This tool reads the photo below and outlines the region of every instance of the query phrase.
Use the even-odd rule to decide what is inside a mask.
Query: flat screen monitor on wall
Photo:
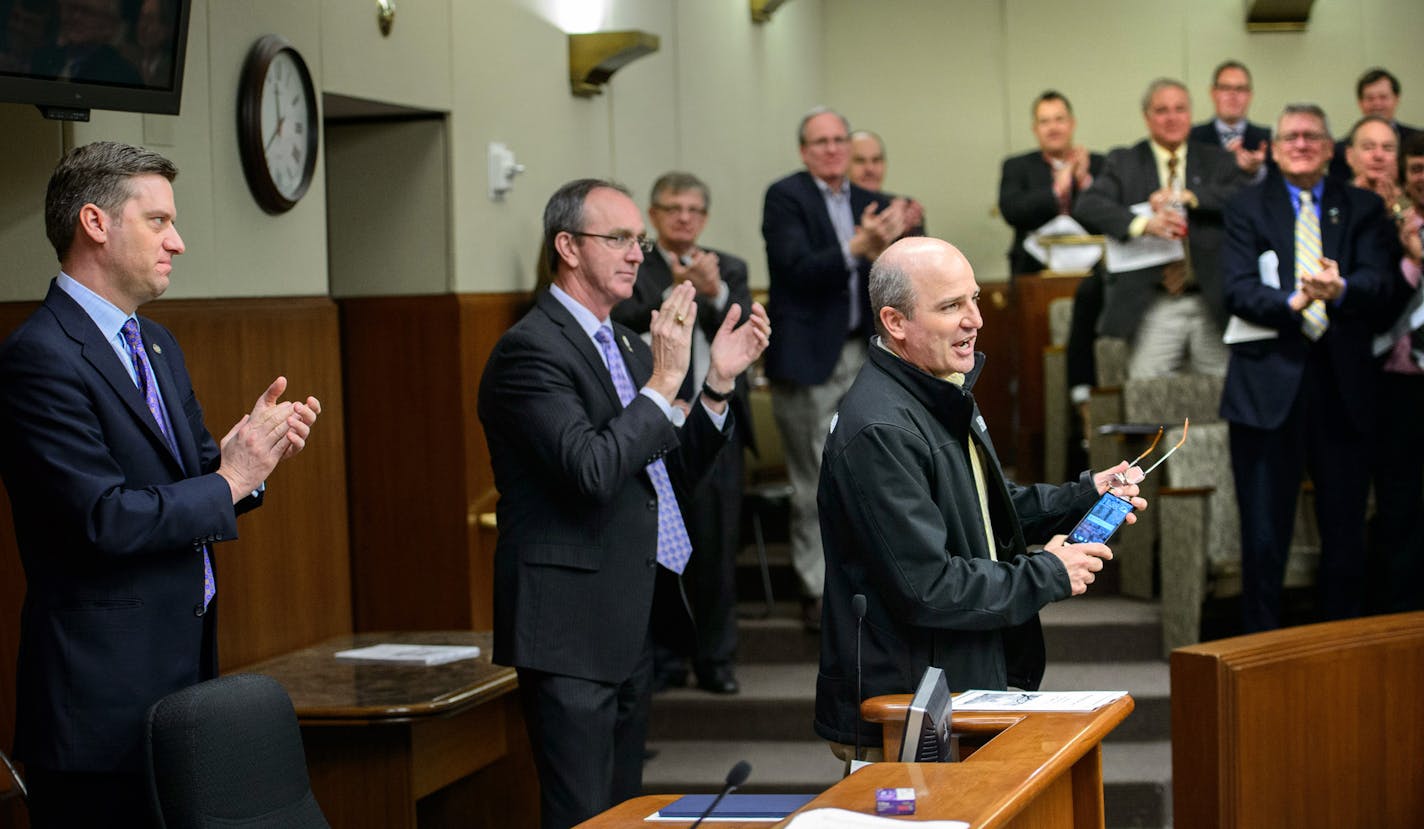
[[[108,109],[163,114],[179,113],[191,0],[0,0],[0,101],[34,104],[49,118],[87,120],[90,109]]]

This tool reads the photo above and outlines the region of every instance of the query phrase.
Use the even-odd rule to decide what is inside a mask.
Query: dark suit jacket
[[[652,311],[660,307],[665,293],[672,285],[672,273],[660,250],[647,255],[638,272],[632,296],[613,308],[610,318],[642,334],[650,329]],[[724,310],[718,311],[712,298],[699,293],[696,297],[698,325],[710,344],[732,304],[740,305],[741,313],[738,325],[744,324],[750,312],[752,299],[749,287],[746,260],[724,252],[703,248],[718,256],[719,275],[728,288],[728,299]],[[729,402],[737,417],[738,428],[732,437],[741,445],[756,449],[750,413],[746,380],[743,374],[737,378],[734,396]],[[693,389],[689,401],[695,402],[699,389]]]
[[[1245,147],[1255,150],[1263,141],[1269,146],[1271,139],[1271,128],[1254,123],[1248,120],[1243,136],[1243,143]],[[1215,126],[1214,119],[1193,126],[1189,134],[1189,141],[1199,143],[1220,145],[1220,137]]]
[[[821,194],[812,176],[803,170],[772,183],[765,195],[762,231],[766,246],[769,274],[769,315],[774,335],[765,353],[766,372],[769,379],[807,386],[818,385],[829,379],[846,340],[851,336],[868,337],[873,327],[867,290],[870,261],[857,261],[859,277],[857,300],[861,307],[861,322],[856,332],[849,332],[850,311],[849,278],[844,257]],[[874,202],[881,209],[890,202],[886,195],[865,190],[848,182],[852,214],[856,222],[866,207]]]
[[[1059,203],[1052,190],[1052,169],[1040,150],[1036,150],[1005,159],[1002,166],[998,205],[1001,216],[1014,228],[1014,238],[1008,254],[1010,276],[1041,271],[1044,266],[1023,249],[1023,241],[1031,233],[1059,214]],[[1101,173],[1105,159],[1100,153],[1090,153],[1090,173],[1095,178]],[[1072,200],[1075,204],[1080,195],[1075,186]]]
[[[1300,314],[1291,311],[1286,303],[1294,287],[1294,236],[1295,212],[1283,179],[1276,173],[1239,193],[1226,210],[1226,239],[1222,255],[1225,305],[1228,311],[1247,321],[1279,330],[1278,338],[1233,345],[1221,406],[1222,418],[1261,429],[1274,429],[1284,423],[1294,403],[1310,348],[1327,348],[1352,426],[1361,431],[1373,428],[1374,372],[1370,346],[1373,333],[1388,326],[1400,309],[1405,284],[1391,261],[1391,225],[1377,195],[1327,179],[1321,200],[1321,231],[1323,256],[1336,260],[1348,287],[1340,304],[1328,304],[1329,331],[1314,345],[1300,332]],[[1279,289],[1261,284],[1258,260],[1265,251],[1275,251],[1278,258]]]
[[[491,353],[481,381],[478,407],[499,492],[494,597],[494,662],[602,682],[620,682],[630,677],[647,636],[656,567],[657,501],[645,466],[662,457],[681,498],[691,490],[724,444],[736,418],[732,414],[720,433],[700,405],[694,405],[684,428],[675,429],[654,402],[640,394],[624,409],[597,347],[559,301],[546,291],[539,293],[533,309],[503,335]],[[645,383],[652,373],[651,351],[632,329],[615,322],[612,327],[636,386]]]
[[[138,389],[103,334],[79,305],[52,283],[45,301],[0,348],[0,468],[12,503],[17,540],[27,579],[18,667],[16,754],[32,766],[54,770],[103,772],[140,769],[142,723],[148,707],[162,696],[216,675],[215,659],[203,665],[203,544],[237,537],[235,514],[256,505],[257,497],[233,506],[227,482],[216,473],[220,450],[207,430],[177,343],[161,325],[142,317],[140,324],[181,457],[174,457]]]
[[[1227,317],[1222,308],[1220,276],[1217,259],[1221,238],[1221,212],[1231,195],[1242,185],[1242,178],[1232,156],[1215,144],[1189,143],[1184,183],[1198,198],[1198,206],[1188,210],[1188,241],[1193,271],[1207,306],[1222,325]],[[1130,206],[1147,200],[1161,185],[1150,143],[1146,139],[1129,148],[1117,148],[1109,153],[1101,175],[1096,176],[1093,185],[1079,198],[1072,215],[1089,231],[1126,241],[1133,218]],[[1159,294],[1162,266],[1133,271],[1107,274],[1103,309],[1098,328],[1100,335],[1131,338],[1142,316]]]

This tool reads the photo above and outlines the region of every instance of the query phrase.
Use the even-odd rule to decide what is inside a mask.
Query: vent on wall
[[[1307,27],[1310,13],[1314,0],[1245,0],[1247,30],[1253,32],[1284,31],[1304,31]]]

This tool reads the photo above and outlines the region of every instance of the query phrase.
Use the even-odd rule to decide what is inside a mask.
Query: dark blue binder
[[[725,796],[710,816],[722,818],[749,819],[781,819],[810,802],[817,795],[811,794],[734,794]],[[680,818],[695,819],[703,813],[716,797],[711,794],[697,794],[684,796],[660,809],[658,814],[664,818]]]

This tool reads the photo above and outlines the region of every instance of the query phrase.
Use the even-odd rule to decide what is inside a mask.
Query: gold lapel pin
[[[631,347],[625,334],[621,336],[625,351],[631,352]]]
[[[163,352],[161,346],[157,344],[153,344],[151,347],[155,354],[161,355]]]

